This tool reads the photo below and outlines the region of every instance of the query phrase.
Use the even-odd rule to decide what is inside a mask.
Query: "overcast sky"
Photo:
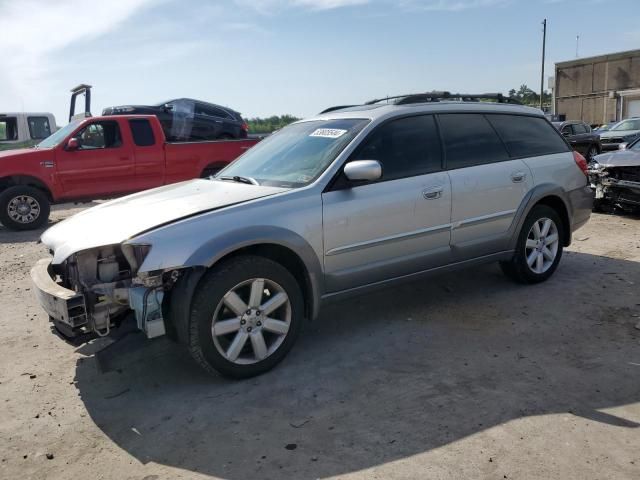
[[[464,91],[507,91],[524,83],[538,91],[542,18],[548,17],[548,71],[551,75],[554,62],[576,58],[576,35],[580,35],[579,54],[585,56],[640,48],[640,10],[637,0],[151,0],[113,0],[97,2],[82,0],[0,0],[0,111],[52,111],[60,126],[66,123],[70,88],[80,83],[93,84],[93,113],[99,113],[103,107],[130,103],[147,104],[178,97],[193,97],[233,107],[247,117],[289,113],[306,117],[331,105],[355,103],[390,94],[437,90]]]

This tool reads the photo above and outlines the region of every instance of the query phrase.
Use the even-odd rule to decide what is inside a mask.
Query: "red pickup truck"
[[[52,203],[105,198],[147,189],[184,180],[212,175],[259,141],[251,139],[172,143],[167,142],[157,117],[146,115],[119,115],[94,117],[73,121],[44,140],[33,148],[0,152],[0,223],[9,229],[20,230],[36,229],[46,223]]]

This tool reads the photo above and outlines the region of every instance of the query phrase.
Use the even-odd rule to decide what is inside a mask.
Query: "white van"
[[[57,130],[54,114],[48,113],[22,113],[0,113],[0,150],[27,147],[32,145],[49,136]]]

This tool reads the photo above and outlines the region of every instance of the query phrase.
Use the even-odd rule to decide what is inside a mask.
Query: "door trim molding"
[[[354,251],[372,247],[392,242],[431,234],[449,230],[452,228],[452,224],[447,224],[421,229],[413,231],[374,239],[334,248],[325,253],[326,256],[331,256]]]

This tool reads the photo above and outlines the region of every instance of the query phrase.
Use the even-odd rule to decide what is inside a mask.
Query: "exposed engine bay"
[[[72,255],[60,265],[52,265],[49,273],[55,283],[71,293],[67,301],[66,315],[50,315],[56,327],[63,335],[70,338],[88,335],[106,336],[124,320],[132,312],[135,316],[138,328],[150,338],[165,335],[165,326],[162,312],[162,304],[165,292],[170,289],[180,275],[178,270],[153,272],[149,274],[136,275],[137,270],[148,250],[146,245],[113,245],[82,251]]]
[[[589,177],[591,185],[595,192],[595,207],[602,210],[612,210],[616,208],[629,211],[640,211],[640,154],[629,151],[598,156],[589,166]]]

